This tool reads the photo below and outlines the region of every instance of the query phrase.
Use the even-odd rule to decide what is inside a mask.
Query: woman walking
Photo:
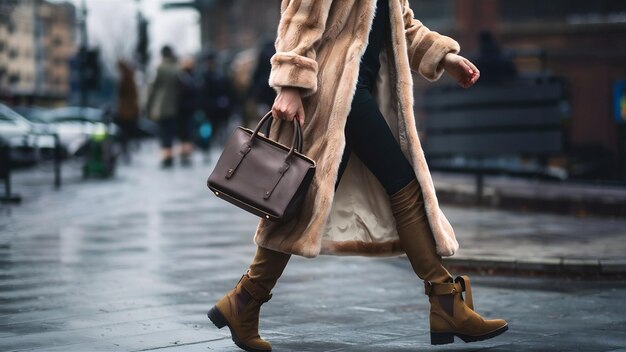
[[[287,264],[291,254],[314,257],[320,254],[386,256],[406,254],[416,275],[422,280],[431,305],[430,316],[431,344],[452,343],[455,335],[467,342],[492,338],[508,330],[505,320],[485,320],[473,310],[470,281],[467,276],[453,278],[442,264],[441,256],[452,256],[458,248],[453,229],[439,207],[431,177],[417,133],[413,111],[412,70],[431,81],[438,80],[445,71],[467,89],[479,79],[479,71],[470,61],[458,55],[459,45],[452,39],[429,30],[415,19],[407,0],[283,0],[269,83],[279,93],[271,110],[275,119],[271,133],[280,143],[290,144],[293,131],[290,121],[296,119],[303,125],[304,141],[303,153],[317,161],[317,171],[299,215],[287,222],[277,223],[261,220],[255,235],[257,251],[249,269],[236,286],[209,311],[208,316],[217,327],[229,326],[235,344],[247,351],[270,351],[272,346],[258,335],[259,307],[271,298],[271,291]]]

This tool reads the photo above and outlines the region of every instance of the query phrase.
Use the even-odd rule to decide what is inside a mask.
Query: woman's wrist
[[[440,64],[446,70],[447,70],[450,64],[453,63],[454,59],[457,55],[453,53],[447,53],[443,58]]]
[[[300,94],[301,93],[301,89],[299,87],[285,86],[283,87],[281,87],[281,92],[290,93],[296,93]]]

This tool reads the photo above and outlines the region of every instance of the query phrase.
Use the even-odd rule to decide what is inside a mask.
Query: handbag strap
[[[228,179],[230,179],[238,168],[241,163],[246,155],[249,153],[252,147],[249,143],[244,143],[241,147],[239,151],[239,157],[236,162],[234,166],[228,169],[226,175],[224,176]]]
[[[269,199],[271,195],[276,188],[280,181],[283,177],[285,173],[288,169],[289,169],[290,165],[285,159],[285,161],[283,165],[278,171],[278,176],[269,190],[266,190],[263,197],[265,199]]]

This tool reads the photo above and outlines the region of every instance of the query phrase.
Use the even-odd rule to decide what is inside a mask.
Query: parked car
[[[94,135],[113,135],[117,133],[117,128],[112,125],[108,125],[103,122],[103,111],[99,109],[84,107],[64,107],[53,109],[41,109],[32,111],[29,117],[32,122],[46,124],[52,127],[55,132],[59,135],[60,141],[65,155],[70,156],[83,155],[86,147]]]
[[[54,135],[56,132],[56,127],[37,118],[36,114],[46,109],[41,107],[12,106],[11,109],[29,121],[31,125],[31,133],[36,135],[36,143],[39,153],[39,157],[46,160],[52,159],[54,156],[55,144]]]
[[[0,103],[0,138],[10,149],[9,156],[9,160],[12,166],[23,166],[35,164],[38,159],[38,137],[33,132],[37,129],[31,122],[5,105]]]

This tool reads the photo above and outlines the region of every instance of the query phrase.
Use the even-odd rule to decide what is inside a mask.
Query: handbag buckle
[[[289,163],[285,162],[283,165],[278,171],[281,175],[283,174],[289,169],[290,165]]]
[[[246,143],[245,143],[240,150],[240,154],[243,156],[244,156],[250,152],[251,148],[250,144]]]

